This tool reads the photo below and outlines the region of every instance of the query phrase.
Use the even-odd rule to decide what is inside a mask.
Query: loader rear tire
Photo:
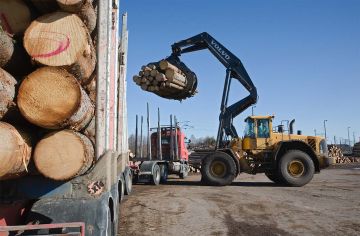
[[[296,187],[303,186],[311,181],[315,172],[315,168],[314,163],[310,156],[306,153],[302,151],[298,150],[290,150],[283,155],[279,161],[278,171],[278,175],[281,179],[285,185]]]
[[[236,176],[236,164],[231,156],[223,152],[214,152],[203,159],[201,167],[202,181],[208,185],[221,186],[230,185]]]

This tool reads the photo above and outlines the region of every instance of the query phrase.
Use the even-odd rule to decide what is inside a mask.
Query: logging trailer
[[[154,128],[150,128],[149,106],[147,106],[148,111],[147,114],[147,131],[148,135],[147,140],[147,156],[144,156],[142,150],[143,147],[142,142],[143,138],[142,131],[142,121],[140,128],[140,148],[138,145],[138,123],[136,117],[135,144],[135,156],[130,159],[130,167],[132,171],[134,183],[150,183],[154,185],[157,185],[161,183],[166,183],[169,174],[175,174],[183,179],[187,177],[190,168],[188,163],[189,155],[187,148],[186,149],[185,135],[178,123],[175,116],[170,115],[170,125],[160,125],[160,111],[158,108],[158,126]]]
[[[293,124],[295,120],[288,122],[286,134],[283,125],[273,129],[272,121],[274,116],[251,116],[245,119],[246,127],[244,136],[240,138],[233,124],[233,119],[239,115],[245,110],[257,102],[258,98],[257,90],[242,63],[238,58],[206,32],[172,44],[172,54],[165,60],[182,72],[187,77],[192,78],[196,77],[179,58],[182,54],[207,49],[226,67],[226,74],[220,110],[218,134],[215,149],[196,151],[192,155],[200,156],[202,180],[205,184],[221,186],[231,184],[238,174],[243,172],[251,174],[265,173],[269,179],[276,183],[291,186],[302,186],[308,183],[313,177],[314,173],[319,173],[321,168],[328,166],[327,146],[324,138],[316,136],[308,136],[302,135],[300,130],[297,135],[293,133]],[[239,81],[250,94],[232,105],[227,105],[232,79]]]
[[[102,0],[98,2],[97,61],[97,91],[95,112],[96,122],[95,161],[91,169],[84,174],[67,181],[55,181],[40,175],[29,175],[15,179],[0,181],[0,235],[8,235],[8,232],[24,232],[33,235],[43,234],[60,235],[92,235],[96,236],[109,235],[117,235],[119,206],[120,202],[123,198],[125,190],[125,180],[131,173],[128,167],[128,151],[126,95],[126,84],[125,80],[126,68],[127,39],[126,14],[123,15],[123,25],[120,44],[119,25],[120,12],[119,1],[109,0]]]

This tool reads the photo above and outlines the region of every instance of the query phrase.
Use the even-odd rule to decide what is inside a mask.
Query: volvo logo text
[[[227,60],[231,59],[230,58],[230,56],[216,43],[213,39],[211,42],[211,46],[212,44],[216,50]]]

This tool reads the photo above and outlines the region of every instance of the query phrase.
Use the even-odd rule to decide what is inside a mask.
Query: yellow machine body
[[[327,152],[326,143],[323,137],[291,134],[289,126],[287,130],[277,127],[273,128],[273,120],[274,116],[250,116],[245,119],[246,125],[245,133],[242,139],[239,138],[231,140],[230,147],[237,156],[245,170],[251,169],[249,166],[245,165],[246,160],[250,159],[256,162],[262,163],[275,158],[281,144],[285,142],[288,143],[292,141],[297,141],[296,143],[300,142],[309,146],[315,155],[319,163],[319,169],[327,166],[326,160],[327,156]],[[301,150],[301,147],[296,148]]]

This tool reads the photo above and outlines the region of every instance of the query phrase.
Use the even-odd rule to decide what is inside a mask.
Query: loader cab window
[[[248,119],[245,121],[246,123],[244,134],[244,138],[245,137],[255,138],[254,125],[254,120],[252,119]]]
[[[260,119],[258,120],[257,121],[257,134],[258,138],[268,138],[270,137],[269,126],[269,120],[267,119]]]

